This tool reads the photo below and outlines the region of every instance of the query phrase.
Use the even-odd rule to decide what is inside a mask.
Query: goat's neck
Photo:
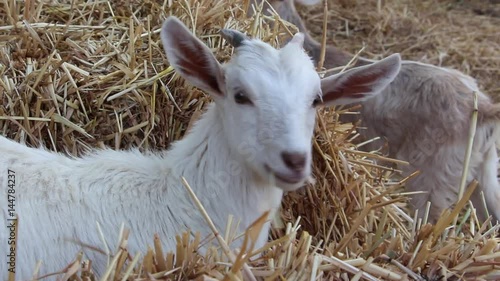
[[[228,215],[233,214],[237,220],[241,219],[240,228],[246,229],[250,224],[267,210],[274,211],[279,207],[283,193],[280,189],[254,175],[252,171],[241,161],[239,156],[231,152],[224,132],[221,113],[214,102],[182,140],[174,144],[168,156],[175,166],[173,170],[175,175],[184,176],[206,209],[210,211],[209,215],[219,227],[225,228]],[[262,233],[267,237],[268,227]],[[241,169],[235,168],[237,164]]]
[[[293,6],[292,7],[285,5],[279,5],[278,13],[281,18],[294,24],[298,29],[301,32],[305,35],[304,44],[303,46],[305,51],[309,54],[315,63],[318,64],[321,58],[321,44],[311,35],[306,26],[306,25]],[[347,65],[353,57],[353,55],[338,48],[332,45],[327,45],[325,51],[325,56],[323,66],[327,69],[329,69]],[[354,66],[368,64],[363,58],[359,58]]]
[[[291,5],[278,5],[278,13],[281,18],[294,24],[298,29],[301,32],[305,35],[304,48],[312,58],[317,65],[321,58],[321,45],[309,32],[305,23],[299,14],[296,10],[294,4]],[[323,66],[327,69],[335,68],[347,65],[354,56],[353,55],[330,44],[326,46]],[[359,66],[373,63],[369,60],[361,57],[358,57],[354,66]],[[339,71],[335,71],[334,73]]]
[[[340,49],[332,45],[327,45],[325,51],[324,63],[323,66],[327,69],[337,68],[346,65],[353,59],[354,55]],[[306,33],[306,37],[304,43],[304,48],[310,55],[314,61],[314,62],[318,63],[321,58],[321,44],[313,38],[310,34]],[[354,65],[354,67],[370,64],[374,62],[362,57],[358,57]],[[331,72],[332,74],[339,71]]]

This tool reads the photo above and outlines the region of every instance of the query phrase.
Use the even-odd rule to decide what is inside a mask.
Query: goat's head
[[[198,39],[175,17],[171,17],[164,23],[161,33],[161,37],[168,60],[178,73],[193,85],[212,95],[222,120],[225,135],[231,152],[241,158],[243,163],[262,179],[274,178],[276,185],[284,190],[294,190],[302,186],[311,172],[312,144],[316,108],[321,105],[340,104],[359,101],[378,93],[393,80],[400,68],[400,55],[394,55],[373,65],[355,69],[320,80],[312,61],[302,49],[303,33],[298,33],[280,51],[259,40],[249,38],[238,31],[223,29],[220,34],[235,48],[235,54],[229,62],[221,66],[209,49]]]

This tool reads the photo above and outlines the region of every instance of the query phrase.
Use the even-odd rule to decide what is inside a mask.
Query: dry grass
[[[173,141],[181,138],[191,123],[210,100],[208,96],[177,77],[164,56],[158,33],[164,18],[173,13],[190,27],[195,26],[196,33],[214,52],[221,61],[228,60],[232,50],[221,42],[218,31],[221,27],[237,28],[278,47],[280,37],[295,29],[282,23],[278,29],[269,29],[262,17],[246,18],[242,9],[245,4],[203,0],[161,1],[21,1],[8,0],[0,3],[0,134],[33,145],[43,144],[51,149],[77,155],[87,148],[107,145],[119,150],[136,145],[144,149],[165,149]],[[151,237],[152,247],[141,253],[128,253],[125,247],[118,249],[106,275],[98,278],[73,262],[65,276],[74,280],[194,279],[199,280],[285,279],[290,280],[446,280],[475,279],[494,280],[500,278],[500,255],[497,251],[496,228],[490,228],[488,223],[479,224],[473,211],[464,207],[475,183],[466,189],[464,198],[434,226],[414,220],[406,214],[405,197],[401,192],[402,183],[389,180],[396,171],[372,163],[381,156],[359,152],[350,140],[356,136],[353,125],[336,123],[337,112],[325,109],[318,112],[318,124],[316,129],[314,174],[316,182],[305,189],[286,195],[281,215],[284,225],[273,230],[271,242],[262,249],[253,249],[253,253],[262,252],[262,257],[248,262],[251,255],[234,255],[215,248],[203,257],[194,252],[204,238],[189,239],[189,235],[179,233],[177,250],[169,253],[162,248],[158,237]],[[377,1],[357,1],[330,1],[329,39],[355,54],[363,41],[368,44],[366,56],[375,58],[399,51],[406,58],[453,66],[476,76],[487,93],[500,95],[498,56],[498,18],[472,15],[450,1]],[[321,6],[302,11],[314,33],[319,37],[322,17]],[[247,234],[250,239],[259,225],[258,221]],[[451,224],[460,212],[458,224]],[[130,232],[122,234],[124,244]],[[220,238],[228,242],[228,234]]]

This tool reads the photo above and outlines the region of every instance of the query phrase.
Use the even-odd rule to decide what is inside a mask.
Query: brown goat
[[[483,191],[489,214],[493,216],[493,221],[500,220],[500,186],[497,179],[497,164],[498,158],[495,143],[500,117],[500,104],[496,104],[485,94],[478,89],[475,79],[456,70],[431,65],[413,61],[403,61],[400,72],[394,81],[385,88],[381,94],[362,102],[360,115],[349,115],[341,116],[341,121],[353,122],[360,118],[362,126],[368,128],[360,133],[367,139],[378,137],[387,141],[390,157],[410,162],[410,166],[402,166],[403,176],[407,176],[419,169],[420,174],[408,181],[406,187],[409,192],[424,191],[424,193],[412,195],[410,205],[414,210],[418,210],[418,217],[424,217],[427,201],[431,202],[429,222],[436,222],[443,210],[450,207],[457,201],[473,108],[474,91],[478,94],[478,122],[467,177],[467,184],[476,179],[480,184],[471,198],[480,220],[487,219],[481,194]],[[309,34],[304,22],[296,11],[293,0],[268,1],[281,18],[297,26],[299,30],[305,34],[304,48],[317,64],[320,57],[321,45]],[[354,56],[329,44],[326,48],[324,67],[328,69],[346,65]],[[357,61],[356,66],[371,64],[376,61],[361,57]],[[375,142],[363,149],[372,150],[381,146],[382,142]],[[321,1],[296,1],[302,4],[315,4]],[[263,1],[255,0],[258,5]]]

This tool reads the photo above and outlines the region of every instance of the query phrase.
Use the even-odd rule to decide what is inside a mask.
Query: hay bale
[[[297,28],[274,17],[264,17],[259,11],[251,19],[244,16],[249,1],[240,2],[199,0],[169,1],[103,1],[37,2],[29,1],[5,1],[0,6],[0,99],[0,129],[2,135],[36,146],[42,144],[53,150],[77,155],[89,147],[109,146],[118,150],[136,146],[144,149],[164,149],[182,136],[210,100],[209,96],[187,84],[175,74],[164,56],[158,33],[165,17],[172,14],[181,19],[212,49],[219,60],[228,60],[232,48],[222,44],[217,31],[222,27],[239,29],[278,47]],[[200,243],[205,243],[204,237],[191,238],[187,233],[178,233],[176,252],[166,253],[161,247],[159,237],[151,237],[151,247],[142,253],[128,253],[125,242],[130,234],[125,230],[104,279],[109,280],[165,279],[234,280],[261,278],[299,280],[308,279],[331,280],[381,279],[392,280],[435,278],[441,275],[451,280],[458,276],[492,278],[499,275],[496,229],[478,223],[473,212],[465,212],[457,227],[449,227],[453,219],[466,203],[467,196],[435,226],[416,221],[406,214],[405,196],[401,192],[405,179],[399,182],[390,178],[399,171],[374,164],[373,159],[383,158],[376,153],[363,153],[351,142],[356,136],[354,125],[336,123],[339,111],[324,109],[319,111],[314,146],[314,182],[303,190],[286,195],[281,214],[284,227],[275,226],[271,235],[273,239],[262,249],[255,249],[251,254],[230,256],[223,249],[214,248],[202,257],[194,251]],[[372,3],[340,1],[342,15],[357,26],[375,25],[375,33],[365,31],[373,42],[384,42],[396,33],[405,31],[389,21],[403,5],[385,3],[384,12],[368,13]],[[79,269],[79,262],[86,259],[75,254],[75,262],[68,261],[67,277],[73,280],[101,278],[95,276],[85,267]],[[322,19],[321,11],[308,13],[308,24]],[[404,20],[408,23],[417,23],[417,15],[409,15]],[[391,50],[375,49],[379,57],[387,55]],[[249,261],[250,256],[263,252],[263,257]],[[271,20],[280,23],[274,28],[268,27]],[[348,40],[355,42],[363,35]],[[340,19],[332,18],[332,26]],[[423,53],[427,46],[420,46]]]

